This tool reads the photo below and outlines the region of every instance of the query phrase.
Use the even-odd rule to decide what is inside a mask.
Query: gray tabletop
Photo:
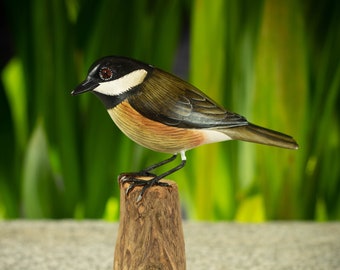
[[[218,223],[183,222],[186,247],[187,269],[203,270],[212,269],[332,269],[340,269],[340,223],[279,222],[258,224]],[[109,223],[101,221],[83,221],[79,222],[67,220],[61,221],[0,221],[0,270],[23,269],[27,270],[56,269],[102,269],[112,269],[114,250],[118,227],[118,223]]]

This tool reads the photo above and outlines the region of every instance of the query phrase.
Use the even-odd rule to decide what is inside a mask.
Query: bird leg
[[[144,169],[139,172],[128,173],[124,173],[119,176],[119,181],[122,183],[130,183],[130,185],[125,192],[127,196],[131,190],[132,191],[134,187],[139,186],[143,186],[143,187],[136,201],[139,202],[147,189],[154,185],[163,186],[168,186],[168,184],[160,181],[163,178],[171,174],[184,167],[186,163],[186,159],[184,153],[181,152],[181,156],[182,160],[180,164],[173,168],[159,175],[149,172],[172,161],[178,156],[176,154],[169,158]],[[149,180],[137,179],[140,177],[149,177],[153,177]]]
[[[177,156],[177,153],[169,158],[158,163],[152,165],[138,172],[133,172],[123,173],[119,175],[119,179],[123,179],[120,181],[124,182],[128,182],[127,180],[130,178],[135,179],[133,178],[142,177],[156,177],[157,175],[153,173],[151,173],[151,171],[174,160]],[[141,180],[144,181],[146,180]],[[125,178],[127,179],[124,179]]]

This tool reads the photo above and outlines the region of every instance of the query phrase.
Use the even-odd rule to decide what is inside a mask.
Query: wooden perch
[[[170,187],[157,186],[153,186],[146,191],[141,201],[136,202],[142,187],[135,187],[126,197],[126,190],[130,183],[120,184],[120,221],[114,257],[114,270],[134,270],[138,269],[145,270],[165,270],[176,269],[180,270],[185,269],[185,248],[179,199],[177,183],[163,180],[162,181],[169,183]]]

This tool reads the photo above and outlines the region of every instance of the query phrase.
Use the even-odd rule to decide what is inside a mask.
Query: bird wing
[[[248,123],[244,117],[228,111],[219,105],[199,90],[190,84],[170,74],[155,68],[151,76],[143,82],[133,95],[127,98],[132,107],[147,118],[172,126],[184,128],[211,128],[215,127],[220,128],[222,127],[227,128],[247,125]]]

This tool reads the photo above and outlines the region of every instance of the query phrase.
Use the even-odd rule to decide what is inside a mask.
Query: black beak
[[[93,90],[98,86],[99,86],[99,84],[90,79],[87,79],[84,81],[71,92],[72,95],[76,95]]]

